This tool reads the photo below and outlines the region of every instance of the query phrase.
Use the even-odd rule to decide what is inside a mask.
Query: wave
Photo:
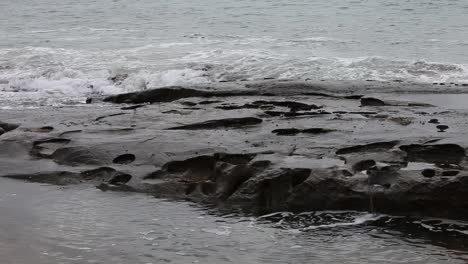
[[[0,49],[0,92],[21,93],[27,99],[29,94],[35,98],[42,96],[59,100],[69,101],[76,97],[76,102],[82,102],[84,97],[97,94],[103,95],[135,91],[156,87],[228,81],[253,80],[266,78],[293,79],[368,80],[392,80],[396,79],[419,82],[468,82],[468,65],[423,61],[396,60],[379,56],[347,58],[314,56],[302,57],[267,49],[256,48],[230,49],[208,49],[204,47],[193,52],[196,43],[176,42],[116,50],[87,50],[29,47],[18,49]],[[190,45],[191,52],[181,51],[176,47]],[[126,76],[116,82],[114,76]]]

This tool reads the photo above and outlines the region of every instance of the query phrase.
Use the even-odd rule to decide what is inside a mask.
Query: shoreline
[[[457,103],[443,107],[444,95],[468,93],[463,86],[366,81],[286,81],[267,80],[255,82],[243,82],[161,88],[140,92],[93,99],[89,105],[6,110],[0,113],[0,121],[21,126],[0,135],[0,170],[3,177],[62,185],[87,184],[106,190],[141,192],[162,198],[185,199],[197,202],[213,204],[221,208],[238,208],[257,213],[284,211],[339,210],[369,211],[372,203],[376,212],[467,219],[468,207],[466,200],[468,196],[467,121],[468,109]],[[403,101],[409,94],[419,94],[422,101]],[[432,96],[441,98],[427,101]],[[446,129],[436,128],[445,125]]]

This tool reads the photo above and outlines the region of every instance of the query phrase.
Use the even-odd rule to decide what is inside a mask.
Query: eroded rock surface
[[[468,160],[466,154],[468,142],[466,117],[468,110],[450,111],[421,102],[414,103],[390,99],[400,91],[424,93],[440,93],[440,86],[382,82],[286,81],[266,80],[257,82],[225,83],[183,87],[167,87],[111,96],[104,99],[94,98],[85,106],[34,109],[4,110],[0,113],[0,150],[0,176],[57,185],[86,184],[108,191],[143,192],[157,197],[190,200],[226,208],[237,208],[256,213],[283,211],[338,210],[359,210],[468,219]],[[437,130],[438,119],[451,128],[440,134]],[[123,75],[112,81],[119,82],[126,80]],[[363,97],[362,94],[371,94],[376,97]],[[21,127],[13,125],[21,121]]]

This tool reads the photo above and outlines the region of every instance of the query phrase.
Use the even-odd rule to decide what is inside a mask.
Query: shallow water
[[[6,104],[49,105],[81,102],[89,94],[109,94],[168,85],[213,82],[227,80],[260,79],[266,77],[283,78],[408,80],[426,82],[468,82],[468,21],[466,17],[468,3],[463,0],[392,1],[340,0],[321,1],[287,0],[257,0],[229,1],[225,0],[165,1],[141,0],[82,0],[44,0],[39,3],[29,0],[2,0],[0,6],[0,92],[16,92],[20,95],[1,93],[1,97],[12,97]],[[112,83],[108,78],[117,74],[128,74],[129,78],[118,84]]]
[[[241,216],[203,209],[190,203],[159,200],[145,195],[109,192],[102,192],[92,187],[60,187],[0,179],[0,256],[2,264],[37,263],[232,263],[464,263],[468,260],[468,236],[466,223],[447,221],[443,224],[436,220],[408,219],[354,212],[322,212],[297,214],[281,213],[260,217]]]

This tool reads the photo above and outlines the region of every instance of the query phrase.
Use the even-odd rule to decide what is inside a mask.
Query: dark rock
[[[456,170],[455,170],[452,170],[448,171],[443,171],[441,174],[441,176],[456,176],[461,172]]]
[[[386,142],[379,142],[362,145],[360,145],[349,147],[343,148],[336,151],[336,155],[341,155],[353,153],[358,152],[380,152],[389,150],[396,146],[399,142],[400,141],[390,141]]]
[[[364,96],[362,95],[347,95],[349,96],[345,96],[342,98],[348,99],[357,100],[362,98]]]
[[[289,128],[285,129],[276,129],[271,132],[274,133],[278,135],[295,135],[299,133],[301,133],[302,130],[294,128]]]
[[[433,169],[425,169],[421,171],[421,173],[424,177],[429,178],[431,178],[435,176],[436,175],[436,171]]]
[[[323,107],[311,104],[307,104],[299,102],[291,101],[270,101],[258,100],[260,101],[255,101],[251,104],[256,105],[271,105],[279,107],[285,107],[290,108],[291,111],[306,111],[320,109]]]
[[[374,185],[381,185],[379,186],[390,185],[394,184],[398,181],[399,175],[400,177],[399,170],[400,170],[399,166],[373,166],[367,170],[368,180],[367,184]]]
[[[439,120],[437,119],[431,119],[427,122],[429,123],[434,124],[439,124]]]
[[[253,177],[250,178],[239,186],[238,190],[235,192],[227,199],[228,203],[242,204],[250,210],[260,213],[265,213],[287,209],[287,201],[291,193],[292,189],[304,182],[309,177],[311,170],[309,169],[285,169],[278,169],[266,170]]]
[[[211,104],[220,103],[223,101],[215,100],[204,100],[206,101],[201,101],[197,104],[202,105],[206,105]]]
[[[384,106],[386,105],[385,102],[379,99],[370,97],[364,97],[366,98],[361,98],[361,105],[364,106]]]
[[[104,116],[101,116],[95,119],[95,121],[97,121],[101,120],[105,118],[117,116],[124,115],[127,113],[115,113],[117,114],[112,114]]]
[[[108,167],[101,167],[99,168],[85,171],[80,173],[67,171],[47,172],[38,173],[30,174],[23,174],[9,175],[3,176],[9,178],[25,180],[33,182],[44,183],[58,185],[68,185],[84,183],[97,184],[103,183],[107,182],[111,184],[122,184],[127,182],[131,179],[130,175],[120,172],[112,168]]]
[[[55,129],[53,128],[55,127],[49,126],[45,126],[38,129],[42,130],[40,131],[43,132],[49,132]]]
[[[59,148],[53,152],[53,154],[49,157],[58,163],[68,165],[74,166],[82,164],[93,165],[103,165],[109,163],[110,157],[105,152],[87,147],[76,146],[74,147],[67,147]]]
[[[409,145],[400,146],[400,149],[406,152],[408,161],[422,162],[437,163],[442,163],[459,164],[461,160],[465,157],[465,149],[458,145],[454,144],[446,144],[426,145],[413,144]]]
[[[291,211],[335,210],[341,210],[348,207],[348,210],[369,210],[369,196],[367,192],[367,180],[352,177],[350,178],[343,175],[341,171],[327,170],[312,170],[309,177],[302,183],[289,190],[289,194],[285,202],[285,209]]]
[[[229,118],[225,119],[211,120],[199,123],[192,124],[169,128],[169,130],[189,130],[206,129],[229,128],[238,128],[255,125],[262,123],[262,119],[251,117],[247,117],[243,118]]]
[[[33,142],[33,146],[30,152],[31,155],[36,157],[45,158],[50,158],[54,151],[55,151],[59,148],[62,147],[67,144],[71,141],[70,139],[60,138],[44,138],[46,139],[41,139]]]
[[[189,106],[190,107],[195,106],[198,104],[193,102],[187,101],[183,101],[185,102],[181,102],[182,105]]]
[[[446,130],[450,127],[446,125],[439,125],[435,127],[440,130],[437,132],[445,132],[445,130]]]
[[[292,117],[309,116],[326,115],[331,114],[330,112],[322,111],[317,111],[299,112],[292,112],[274,111],[265,111],[264,113],[270,116],[279,117],[277,116]]]
[[[300,129],[292,128],[289,128],[285,129],[276,129],[271,132],[274,133],[278,135],[295,135],[299,133],[316,134],[322,134],[329,133],[335,131],[335,130],[328,129],[322,128],[316,128]]]
[[[30,132],[42,133],[46,133],[50,132],[55,129],[51,126],[45,126],[43,127],[30,129],[26,129],[25,131]]]
[[[185,98],[194,97],[209,97],[216,96],[221,97],[234,96],[253,95],[257,93],[253,91],[205,91],[193,89],[184,88],[182,87],[175,86],[163,88],[146,90],[145,91],[116,95],[107,97],[103,100],[106,102],[119,103],[128,103],[137,104],[146,103],[169,102]]]
[[[93,98],[87,98],[85,101],[86,104],[91,104],[93,102]]]
[[[137,104],[139,105],[134,105],[126,107],[122,107],[121,110],[133,110],[146,106],[143,104]]]
[[[354,172],[358,172],[367,170],[376,165],[376,162],[373,160],[363,160],[356,163],[352,166],[352,168]]]
[[[118,174],[113,177],[113,178],[109,180],[109,184],[116,185],[126,184],[128,182],[132,179],[132,176],[128,174],[122,173],[118,173]]]
[[[19,127],[19,124],[15,124],[0,122],[0,128],[3,129],[4,132],[8,132],[14,130]]]
[[[120,164],[129,164],[135,161],[135,155],[131,154],[123,154],[113,159],[113,163]]]

